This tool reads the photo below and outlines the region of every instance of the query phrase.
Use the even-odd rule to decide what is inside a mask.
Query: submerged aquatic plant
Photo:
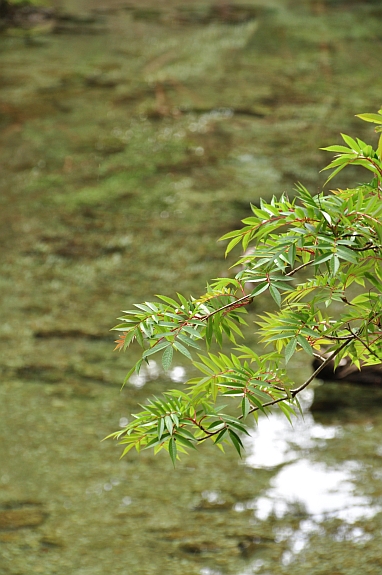
[[[358,367],[382,362],[382,134],[376,150],[364,141],[342,134],[344,145],[334,145],[322,149],[335,153],[335,158],[324,170],[333,169],[326,183],[347,166],[360,165],[373,175],[370,181],[349,189],[338,189],[313,195],[301,184],[297,185],[295,196],[291,199],[285,194],[251,206],[252,215],[243,220],[244,227],[227,233],[220,239],[229,241],[226,255],[239,243],[245,252],[236,263],[242,268],[233,278],[217,278],[208,285],[206,293],[196,299],[178,294],[178,300],[159,294],[156,301],[139,304],[124,313],[114,330],[121,332],[115,349],[124,350],[135,341],[142,347],[142,355],[126,376],[125,383],[133,373],[139,374],[142,364],[160,353],[164,370],[169,371],[175,351],[185,355],[201,375],[186,381],[184,389],[171,389],[160,398],[150,399],[127,426],[110,435],[124,445],[123,456],[133,447],[138,451],[152,447],[156,453],[165,447],[174,463],[179,455],[209,439],[220,449],[230,442],[240,454],[243,448],[241,434],[246,434],[249,418],[257,418],[259,412],[267,413],[276,406],[290,420],[300,408],[298,396],[331,360],[337,365],[344,358],[348,358]],[[246,310],[258,296],[267,291],[272,295],[277,310],[257,314],[256,325],[265,352],[259,354],[237,340],[242,337]],[[296,353],[305,353],[309,358],[320,354],[324,347],[325,359],[308,379],[298,386],[288,375],[288,363]],[[209,350],[215,341],[221,347],[224,337],[233,345],[232,354],[213,353]],[[376,114],[360,114],[360,119],[377,124],[376,131],[382,133],[382,109]],[[235,416],[221,403],[232,398],[237,401]],[[361,287],[354,293],[355,284]]]

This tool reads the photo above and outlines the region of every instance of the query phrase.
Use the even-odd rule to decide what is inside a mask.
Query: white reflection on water
[[[268,418],[262,417],[257,428],[250,431],[250,436],[243,439],[247,455],[246,464],[254,468],[272,467],[290,462],[301,456],[301,450],[308,449],[323,445],[327,439],[331,439],[341,434],[342,430],[340,426],[325,426],[315,423],[312,416],[309,412],[305,413],[303,420],[300,416],[293,421],[292,427],[284,416],[276,412]],[[306,393],[304,402],[307,406],[312,400],[311,393]]]
[[[155,380],[162,374],[163,376],[163,371],[155,360],[150,360],[148,364],[144,363],[142,365],[139,374],[133,374],[129,379],[129,383],[133,385],[134,387],[139,388],[143,387],[147,382]],[[186,371],[184,367],[180,366],[175,366],[166,374],[173,382],[178,383],[185,381],[186,377]]]
[[[354,486],[352,482],[352,475],[358,466],[353,462],[348,462],[339,469],[328,468],[325,464],[312,462],[307,459],[303,459],[283,467],[272,481],[270,489],[261,497],[256,500],[254,507],[256,517],[261,520],[265,520],[272,514],[279,518],[289,513],[293,508],[297,508],[313,517],[317,521],[321,521],[328,517],[336,517],[350,523],[364,517],[372,517],[378,511],[375,507],[371,507],[368,498],[354,494]]]
[[[175,366],[169,373],[170,378],[173,382],[180,383],[185,381],[186,377],[186,370],[181,366]]]
[[[330,467],[323,463],[309,460],[310,451],[318,447],[325,447],[327,441],[342,434],[342,428],[338,426],[317,424],[308,411],[303,418],[295,419],[292,427],[284,416],[276,413],[267,418],[261,418],[258,427],[250,432],[250,436],[243,439],[247,453],[246,464],[254,468],[270,468],[280,466],[278,473],[272,478],[269,488],[259,497],[251,501],[235,503],[234,509],[238,512],[253,508],[256,520],[265,521],[271,516],[280,519],[290,514],[303,516],[297,529],[283,527],[275,531],[275,541],[288,541],[289,545],[282,557],[282,564],[287,565],[293,561],[295,555],[307,545],[312,534],[321,532],[323,528],[321,524],[325,519],[337,518],[343,521],[343,525],[337,532],[336,536],[341,540],[350,540],[356,542],[367,541],[372,536],[353,524],[358,520],[372,517],[382,510],[382,506],[372,505],[369,498],[355,493],[354,476],[361,468],[361,464],[355,461],[348,461],[338,466]],[[255,573],[262,566],[252,563],[249,571],[240,571],[240,575]],[[303,401],[308,406],[312,397],[306,394]]]
[[[329,468],[325,464],[310,461],[303,453],[313,448],[325,446],[325,442],[341,434],[343,430],[338,426],[324,426],[315,422],[311,414],[307,412],[303,418],[296,418],[292,427],[284,416],[276,413],[269,417],[260,419],[258,428],[254,429],[244,441],[247,455],[246,464],[254,468],[283,466],[278,473],[271,481],[271,486],[264,495],[245,506],[253,508],[258,519],[265,520],[272,514],[280,518],[297,506],[316,520],[320,521],[329,516],[334,516],[351,523],[362,517],[371,517],[379,510],[370,506],[369,499],[354,494],[353,475],[359,468],[359,464],[353,461],[348,461],[339,468]],[[306,394],[304,403],[308,404],[310,397]]]

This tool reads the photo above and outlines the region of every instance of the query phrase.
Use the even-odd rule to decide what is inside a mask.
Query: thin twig
[[[252,413],[259,410],[276,404],[294,397],[309,385],[313,380],[321,371],[329,363],[351,342],[355,337],[354,332],[353,335],[348,337],[346,341],[342,343],[342,345],[326,358],[322,363],[306,381],[302,385],[297,388],[290,391],[290,395],[286,395],[263,404],[262,404],[261,408],[257,406],[253,407],[248,413]],[[216,431],[211,433],[204,429],[204,431],[209,434],[202,438],[198,438],[197,441],[199,442],[203,441],[208,438],[219,433],[222,429]],[[240,415],[238,419],[242,419],[244,417]],[[227,428],[230,427],[228,423]]]
[[[287,277],[293,276],[295,273],[299,271],[305,267],[309,265],[314,262],[311,260],[309,260],[309,261],[301,265],[294,269],[290,272],[284,275]]]
[[[214,315],[224,310],[225,309],[235,306],[239,303],[247,299],[248,299],[248,304],[252,303],[253,299],[254,298],[250,295],[248,294],[227,304],[217,309],[210,313],[203,316],[195,316],[194,315],[195,319],[204,320],[202,321],[207,320]],[[226,294],[229,295],[231,294]]]
[[[356,333],[354,333],[349,324],[348,329],[348,330],[355,338],[358,341],[368,350],[370,354],[378,359],[380,359],[376,353],[372,351],[372,350],[367,343],[362,340]]]
[[[342,345],[329,356],[323,362],[305,382],[299,387],[291,391],[291,395],[294,397],[309,385],[313,380],[330,361],[332,361],[346,346],[351,341],[356,337],[354,333],[346,340],[342,344]]]

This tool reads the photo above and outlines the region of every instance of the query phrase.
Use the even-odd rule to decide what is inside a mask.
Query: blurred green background
[[[200,575],[283,575],[292,571],[297,575],[353,575],[382,573],[381,538],[382,452],[379,448],[382,418],[377,409],[356,410],[364,395],[331,414],[309,415],[291,430],[276,418],[261,422],[248,445],[248,459],[241,462],[230,450],[225,457],[206,447],[173,470],[168,458],[146,453],[119,461],[120,448],[100,440],[124,422],[149,393],[159,393],[170,383],[156,364],[120,391],[120,385],[136,351],[113,355],[113,335],[109,331],[120,311],[157,293],[199,295],[209,279],[227,273],[224,246],[216,240],[247,216],[249,203],[286,191],[292,195],[294,182],[301,181],[314,193],[326,180],[319,171],[331,158],[318,147],[340,142],[340,131],[375,141],[372,130],[353,115],[377,110],[381,103],[382,6],[380,0],[270,0],[203,2],[172,0],[142,1],[62,0],[43,7],[23,7],[0,21],[0,238],[1,244],[0,311],[0,574],[141,575],[161,573]],[[306,501],[322,500],[322,509],[309,508],[299,487],[299,477],[325,490],[308,493]],[[362,172],[348,170],[333,185],[346,186],[362,180]],[[187,373],[180,357],[170,377],[172,386],[181,384]],[[296,379],[310,372],[310,365],[294,365]],[[256,446],[265,453],[275,450],[275,458],[261,458]],[[247,342],[255,345],[251,321]],[[326,497],[337,492],[337,504]]]

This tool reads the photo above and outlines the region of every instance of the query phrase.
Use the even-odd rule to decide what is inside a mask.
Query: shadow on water
[[[0,340],[0,575],[28,573],[89,575],[128,574],[252,575],[257,574],[346,575],[381,572],[382,418],[376,396],[323,385],[305,398],[305,416],[292,426],[275,414],[252,430],[243,462],[230,451],[224,456],[207,446],[173,470],[167,458],[144,453],[119,461],[120,450],[102,438],[127,422],[145,396],[182,383],[187,373],[180,359],[167,378],[155,363],[118,391],[135,354],[112,354],[113,338],[109,331],[120,311],[157,293],[200,293],[209,278],[224,274],[227,266],[216,238],[239,224],[250,202],[289,190],[299,180],[315,191],[323,181],[318,171],[328,159],[318,148],[338,140],[338,132],[364,134],[354,115],[380,107],[381,81],[379,74],[381,38],[379,2],[310,1],[184,2],[173,0],[122,3],[97,0],[63,0],[47,11],[25,11],[0,31],[0,172],[1,309]],[[322,405],[334,406],[336,394],[347,402],[329,413]],[[297,380],[309,366],[299,365],[295,372]],[[338,179],[338,186],[346,186],[352,180]]]

